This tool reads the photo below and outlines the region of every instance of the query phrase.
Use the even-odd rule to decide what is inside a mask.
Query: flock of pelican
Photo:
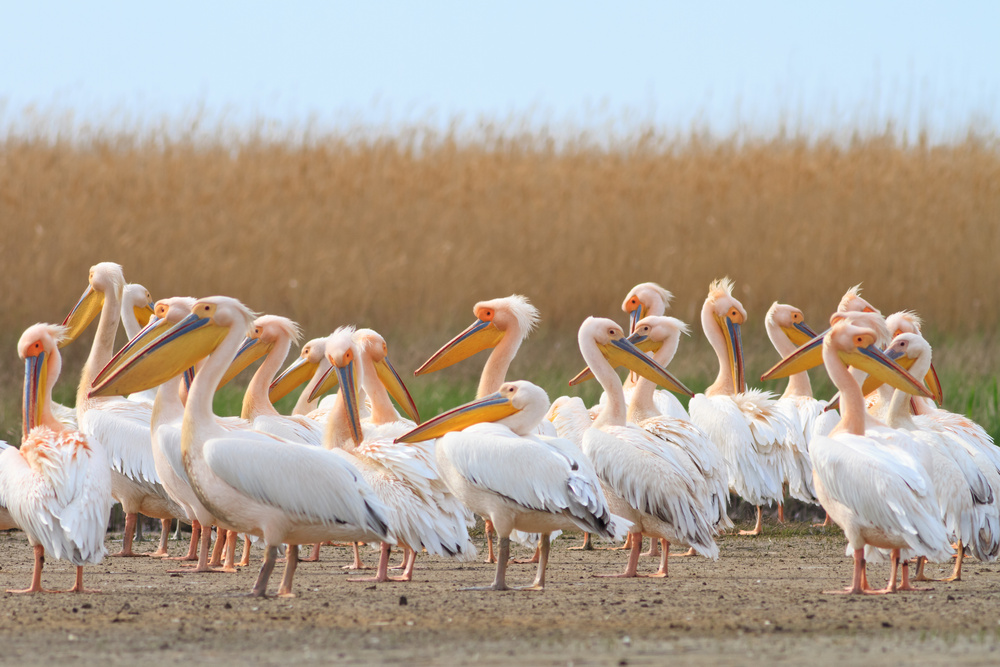
[[[756,526],[745,534],[762,533],[761,507],[791,497],[820,505],[845,532],[855,568],[848,594],[914,590],[907,564],[935,561],[957,558],[952,580],[960,578],[964,554],[992,562],[1000,552],[1000,454],[985,431],[965,417],[940,409],[941,391],[918,316],[908,311],[884,317],[853,288],[842,299],[828,329],[817,336],[796,307],[775,303],[766,315],[766,331],[782,359],[761,380],[791,377],[782,396],[746,387],[740,331],[748,316],[728,279],[713,281],[701,312],[701,328],[720,361],[717,379],[697,395],[666,370],[689,327],[665,313],[673,295],[655,283],[640,283],[624,299],[629,331],[608,318],[588,317],[579,328],[578,345],[587,367],[570,384],[596,378],[605,392],[594,407],[566,395],[551,402],[544,390],[527,381],[507,381],[508,367],[539,318],[536,309],[520,295],[476,303],[475,322],[431,356],[415,375],[429,374],[490,348],[475,400],[421,423],[416,406],[388,357],[387,342],[373,330],[343,327],[305,344],[294,363],[280,371],[301,331],[286,317],[255,314],[235,299],[174,297],[154,303],[144,287],[126,284],[121,267],[108,261],[91,267],[87,290],[61,325],[33,324],[21,337],[17,350],[25,365],[21,448],[0,444],[0,529],[19,528],[27,534],[36,558],[31,583],[23,592],[39,592],[45,552],[77,565],[75,592],[83,592],[83,567],[105,557],[104,539],[112,503],[121,502],[127,520],[121,557],[129,557],[138,514],[162,519],[161,545],[149,556],[168,558],[166,538],[174,518],[193,525],[186,572],[235,572],[235,548],[243,535],[243,565],[248,565],[251,540],[264,546],[264,560],[251,594],[263,597],[281,549],[286,563],[277,595],[290,596],[301,545],[313,545],[312,561],[329,541],[355,544],[355,568],[362,567],[357,543],[381,544],[374,581],[410,580],[419,552],[466,560],[477,554],[468,532],[477,514],[486,519],[489,562],[496,561],[493,590],[505,590],[511,539],[537,545],[534,590],[544,588],[552,532],[578,531],[610,540],[626,537],[627,563],[617,577],[667,577],[671,543],[713,560],[720,556],[715,537],[734,528],[727,512],[730,492],[757,506]],[[75,411],[51,401],[61,367],[60,352],[96,319],[97,331],[80,380]],[[215,416],[212,402],[218,388],[263,357],[247,389],[240,418]],[[814,399],[806,370],[822,363],[840,392],[831,402]],[[866,560],[887,557],[893,565],[887,588],[872,590],[866,578]],[[279,414],[272,403],[305,384],[292,416]],[[644,535],[660,567],[651,575],[638,575]],[[391,547],[403,549],[402,575],[389,577]],[[116,353],[113,345],[120,322],[130,338]],[[630,371],[624,384],[616,371],[620,366]],[[675,394],[689,396],[687,410]]]

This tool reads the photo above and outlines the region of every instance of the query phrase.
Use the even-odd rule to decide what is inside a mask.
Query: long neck
[[[184,412],[184,405],[180,396],[180,391],[183,380],[183,373],[163,383],[157,388],[152,411],[151,424],[150,428],[153,433],[160,426],[182,419]]]
[[[291,339],[285,336],[280,336],[258,369],[254,374],[246,390],[242,406],[241,417],[251,422],[258,417],[263,415],[278,416],[278,412],[271,403],[268,397],[268,390],[275,376],[280,369],[290,349]]]
[[[329,367],[328,363],[321,362],[317,369],[299,396],[292,411],[291,415],[304,415],[318,408],[321,398],[317,397],[314,401],[309,401],[309,397],[315,387],[322,378]]]
[[[182,450],[187,458],[189,449],[195,452],[199,452],[204,439],[199,435],[215,429],[215,416],[213,410],[213,399],[219,384],[233,360],[245,336],[246,331],[238,327],[232,327],[223,340],[216,348],[198,371],[190,387],[186,403],[183,422]]]
[[[134,308],[123,303],[123,305],[120,309],[121,322],[125,330],[128,339],[132,339],[141,329],[137,319],[136,318]]]
[[[904,428],[908,430],[915,428],[912,418],[911,403],[911,395],[899,389],[894,389],[885,417],[886,423],[894,428]],[[929,369],[931,361],[930,354],[923,353],[916,360],[910,370],[911,374],[915,377],[924,377]]]
[[[711,305],[706,302],[701,312],[701,322],[705,335],[716,354],[719,365],[719,371],[716,381],[705,390],[705,395],[709,396],[720,395],[734,395],[732,371],[730,369],[728,355],[724,335],[720,329],[713,315]]]
[[[399,421],[400,417],[395,410],[388,392],[378,378],[374,363],[368,354],[362,354],[364,370],[363,375],[363,386],[367,395],[371,409],[371,424],[378,425]]]
[[[865,403],[861,388],[841,360],[834,349],[824,342],[823,349],[823,357],[826,369],[831,379],[837,387],[841,394],[840,401],[840,408],[841,420],[831,433],[843,432],[858,435],[864,435],[867,414],[865,408]]]
[[[500,342],[491,353],[484,367],[477,392],[476,399],[482,398],[498,391],[500,387],[506,380],[506,374],[523,340],[523,332],[516,324],[508,328]]]
[[[635,383],[635,387],[628,408],[628,421],[635,423],[654,417],[660,416],[660,412],[655,405],[654,395],[656,386],[654,382],[639,376]],[[671,336],[653,355],[653,359],[665,369],[675,356],[680,340],[680,336]]]
[[[329,418],[328,418],[324,436],[323,444],[325,448],[330,449],[338,448],[352,451],[356,447],[350,425],[347,407],[344,398],[344,388],[342,387],[336,394]]]
[[[47,427],[55,431],[61,431],[66,428],[64,424],[55,417],[52,411],[52,390],[58,378],[61,371],[61,356],[57,349],[50,356],[47,362],[46,377],[46,383],[41,392],[39,398],[41,404],[39,424]]]
[[[120,319],[121,299],[121,289],[115,287],[104,293],[104,300],[97,330],[92,344],[91,351],[82,372],[77,395],[77,409],[86,409],[91,404],[91,400],[87,397],[94,379],[97,375],[111,359],[114,353],[114,344]]]
[[[585,361],[604,390],[606,397],[606,403],[593,425],[597,427],[608,426],[622,426],[626,425],[627,410],[621,381],[610,364],[592,341],[580,341],[580,349]]]
[[[765,325],[768,337],[779,354],[783,358],[793,353],[796,347],[781,328],[769,318],[765,318]],[[803,371],[790,376],[788,384],[781,397],[803,396],[812,397],[811,383],[807,372]]]

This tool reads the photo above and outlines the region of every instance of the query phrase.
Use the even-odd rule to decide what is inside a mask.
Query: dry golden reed
[[[656,280],[676,293],[673,313],[697,326],[697,311],[712,278],[729,275],[752,320],[760,320],[774,299],[800,306],[820,328],[846,288],[862,281],[866,297],[884,311],[916,309],[935,330],[956,333],[997,327],[1000,242],[1000,152],[995,138],[975,135],[948,145],[904,144],[887,134],[844,140],[798,138],[712,140],[698,133],[670,138],[654,131],[637,132],[606,146],[586,135],[557,144],[543,130],[462,135],[413,127],[370,138],[332,134],[301,143],[251,137],[239,142],[169,139],[155,133],[105,132],[79,142],[9,135],[0,144],[0,252],[6,288],[0,294],[3,330],[19,331],[32,322],[60,319],[83,289],[89,265],[105,259],[122,263],[128,279],[148,286],[155,298],[178,294],[236,296],[258,311],[290,315],[313,337],[348,322],[434,340],[469,319],[474,301],[519,292],[539,306],[545,329],[569,335],[587,314],[617,316],[624,293],[637,281]]]

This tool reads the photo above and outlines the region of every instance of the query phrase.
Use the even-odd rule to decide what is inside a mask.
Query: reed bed
[[[583,132],[556,140],[552,131],[510,125],[468,131],[405,127],[378,133],[334,132],[293,140],[274,139],[262,131],[218,140],[146,130],[101,131],[67,138],[23,131],[0,134],[0,257],[6,289],[0,292],[0,342],[8,352],[0,363],[7,386],[20,384],[13,342],[27,324],[61,319],[84,289],[88,266],[105,259],[123,263],[127,279],[144,284],[156,298],[178,294],[236,296],[258,311],[284,314],[302,323],[308,337],[326,334],[341,323],[356,323],[383,331],[400,366],[411,369],[470,321],[475,301],[522,292],[542,311],[542,323],[511,375],[560,377],[578,365],[574,331],[585,316],[597,314],[621,318],[620,303],[632,284],[653,279],[677,295],[671,313],[697,326],[698,310],[712,278],[729,275],[752,320],[744,336],[757,372],[774,361],[760,321],[774,299],[800,306],[814,327],[821,327],[848,286],[864,283],[864,296],[887,313],[903,308],[917,310],[956,360],[975,395],[969,405],[989,404],[988,380],[996,376],[996,346],[982,336],[1000,326],[996,259],[1000,254],[1000,147],[995,134],[978,132],[944,145],[902,141],[890,130],[848,138],[795,136],[714,138],[696,130],[682,135],[644,127],[609,138]],[[679,372],[707,379],[715,362],[699,332],[683,346]],[[69,350],[68,374],[77,369],[88,345],[82,341]],[[468,384],[480,367],[474,363],[445,377]],[[8,433],[16,410],[5,400],[0,416]],[[987,354],[989,366],[964,349]]]

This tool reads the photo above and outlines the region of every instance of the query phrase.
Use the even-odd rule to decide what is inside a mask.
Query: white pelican
[[[729,489],[726,463],[718,449],[707,435],[690,421],[661,413],[661,404],[654,400],[655,383],[640,376],[629,401],[627,419],[663,441],[683,455],[680,460],[694,480],[704,482],[705,505],[710,511],[710,518],[717,530],[722,531],[734,527],[727,513]],[[675,354],[681,334],[688,334],[688,326],[677,318],[661,316],[648,316],[634,323],[632,336],[628,339],[639,347],[646,340],[657,346],[652,358],[662,367],[667,369]]]
[[[41,577],[45,551],[57,558],[68,560],[77,566],[76,581],[70,592],[89,592],[82,586],[83,565],[100,562],[106,553],[103,543],[112,503],[110,469],[102,446],[78,431],[68,429],[52,413],[51,392],[61,370],[61,359],[57,346],[66,333],[66,328],[38,323],[26,330],[18,342],[18,354],[25,362],[23,441],[20,450],[8,446],[0,454],[0,503],[6,507],[14,523],[26,533],[34,550],[35,561],[30,587],[13,593],[42,592]]]
[[[255,430],[272,434],[290,441],[317,446],[322,445],[323,429],[322,424],[305,416],[297,415],[280,415],[269,398],[269,389],[288,353],[292,344],[298,341],[300,334],[299,326],[288,318],[272,315],[263,315],[254,322],[254,331],[242,344],[233,365],[227,373],[227,379],[240,371],[261,356],[266,355],[263,362],[252,377],[244,396],[241,417],[250,422]]]
[[[662,441],[638,427],[626,423],[626,406],[621,384],[612,364],[621,365],[659,384],[680,391],[687,391],[677,380],[627,340],[622,329],[610,319],[589,317],[581,326],[578,337],[581,354],[608,397],[606,405],[583,438],[583,452],[590,459],[601,481],[612,512],[632,522],[632,541],[629,561],[624,573],[615,576],[636,577],[643,533],[670,542],[686,543],[706,557],[717,558],[718,552],[708,511],[698,496],[697,485],[678,460],[676,451],[664,446]],[[668,547],[661,554],[660,568],[653,576],[667,576]]]
[[[828,374],[841,392],[841,421],[829,435],[815,438],[810,447],[814,470],[814,485],[822,506],[844,531],[854,556],[853,584],[842,593],[888,593],[896,590],[896,566],[901,548],[936,557],[946,557],[950,550],[941,516],[926,470],[904,449],[897,445],[908,436],[877,423],[867,414],[861,388],[846,368],[849,364],[911,393],[925,392],[920,384],[872,346],[877,336],[872,330],[855,326],[848,318],[836,322],[824,338],[822,352]],[[887,589],[876,591],[869,588],[865,574],[864,545],[892,550],[892,572]],[[903,588],[907,588],[907,571],[905,565]]]
[[[549,406],[545,391],[528,381],[503,383],[497,392],[449,411],[423,424],[396,441],[413,442],[436,437],[436,458],[440,474],[454,495],[471,510],[490,519],[500,537],[494,583],[485,589],[507,590],[506,571],[510,546],[510,534],[514,529],[541,534],[540,555],[535,581],[523,590],[543,590],[549,551],[549,535],[552,531],[573,528],[612,537],[611,515],[599,482],[590,465],[573,444],[562,439],[536,435],[537,427]]]
[[[129,283],[124,286],[121,307],[121,322],[129,340],[133,339],[139,332],[147,324],[154,312],[155,305],[148,290],[140,284],[134,283]],[[155,399],[156,390],[148,390],[129,397],[130,400],[138,400],[147,402],[151,405]]]
[[[252,330],[253,313],[233,298],[213,297],[197,301],[190,315],[140,352],[93,391],[117,394],[158,384],[209,355],[191,385],[183,417],[181,449],[184,467],[196,496],[222,524],[240,532],[262,536],[266,545],[266,557],[251,594],[264,597],[280,544],[288,543],[286,566],[278,595],[292,596],[292,582],[298,559],[298,545],[328,540],[349,541],[388,540],[387,509],[361,477],[360,473],[341,457],[325,449],[296,444],[254,431],[230,432],[218,424],[212,411],[213,396],[245,336]]]
[[[152,454],[150,427],[151,404],[115,398],[90,398],[88,394],[97,375],[111,359],[120,316],[122,297],[125,281],[120,264],[104,262],[91,267],[88,288],[64,322],[69,329],[68,337],[77,337],[99,313],[100,319],[91,350],[81,375],[76,405],[80,430],[103,445],[111,465],[112,496],[122,504],[126,517],[122,550],[112,556],[139,556],[131,548],[139,513],[161,520],[162,527],[159,548],[149,556],[165,556],[172,518],[184,516],[183,509],[173,501],[159,483]]]
[[[390,578],[387,574],[391,544],[383,542],[377,573],[374,577],[354,579],[354,581],[407,581],[411,580],[416,551],[423,547],[431,554],[467,558],[475,556],[475,549],[469,538],[466,511],[448,492],[436,469],[433,443],[397,444],[394,439],[413,428],[414,422],[402,419],[392,405],[389,393],[383,383],[387,383],[410,414],[416,415],[416,410],[404,386],[388,360],[386,342],[377,332],[344,327],[331,334],[325,345],[326,354],[340,385],[325,433],[324,445],[342,455],[355,465],[388,509],[388,521],[393,536],[405,552],[405,568],[402,577]],[[358,410],[357,389],[363,385],[371,405],[372,417],[365,429]]]
[[[762,530],[762,504],[783,501],[783,444],[790,426],[783,414],[775,409],[772,394],[745,387],[740,327],[746,320],[746,312],[741,303],[732,296],[733,282],[726,278],[712,283],[701,313],[701,322],[705,335],[718,357],[719,371],[716,381],[701,394],[695,395],[688,405],[693,422],[709,435],[727,462],[730,488],[756,507],[756,524],[752,530],[739,532],[743,535],[759,535]]]
[[[826,404],[813,398],[810,380],[807,372],[803,371],[790,376],[788,385],[776,403],[777,409],[784,411],[789,421],[795,428],[786,441],[788,455],[784,467],[784,478],[791,496],[804,502],[818,504],[812,480],[812,467],[807,445],[815,435],[826,435],[834,428],[839,420],[839,414],[834,410],[826,410]],[[816,333],[805,323],[802,311],[792,306],[774,302],[766,314],[765,325],[768,337],[781,357],[789,356],[800,346],[816,338]],[[779,505],[779,520],[783,520],[782,505]]]
[[[20,528],[14,520],[4,502],[5,502],[1,493],[0,496],[0,530],[7,530]],[[0,457],[3,457],[3,452],[9,449],[14,449],[5,441],[0,440]]]
[[[326,336],[310,340],[302,346],[299,356],[274,380],[269,388],[268,395],[270,402],[274,404],[297,387],[305,383],[305,387],[302,391],[292,411],[291,415],[309,415],[317,419],[319,414],[313,414],[319,409],[319,396],[314,400],[309,400],[317,384],[326,374],[331,366],[325,355]],[[319,420],[325,424],[325,418]]]
[[[477,399],[495,393],[505,381],[507,372],[520,346],[537,324],[539,317],[538,311],[524,296],[515,294],[507,297],[478,302],[473,309],[476,321],[432,355],[425,363],[413,373],[417,376],[440,370],[465,359],[483,350],[493,348],[484,366],[476,395]],[[487,516],[484,530],[487,547],[486,563],[496,562],[492,541],[492,526]],[[540,433],[552,436],[556,435],[554,428],[540,419]]]

